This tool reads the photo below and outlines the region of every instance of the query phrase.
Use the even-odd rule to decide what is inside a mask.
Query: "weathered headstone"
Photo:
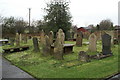
[[[38,39],[35,37],[33,37],[33,41],[34,49],[33,51],[38,52],[40,51],[38,43]]]
[[[45,41],[42,46],[42,51],[44,52],[42,52],[44,56],[46,56],[50,55],[50,48],[51,50],[50,40],[48,36],[46,34],[45,39]]]
[[[40,39],[41,47],[42,45],[45,41],[45,34],[43,30],[42,29]]]
[[[59,60],[62,60],[63,58],[63,44],[62,43],[58,41],[57,43],[57,40],[54,44],[54,57]]]
[[[23,42],[23,43],[27,44],[28,40],[28,38],[26,34],[25,35],[24,34],[22,38]]]
[[[69,33],[71,40],[74,36],[74,33],[72,29],[70,29]]]
[[[18,33],[16,33],[16,46],[20,46],[20,38]]]
[[[78,55],[78,60],[82,61],[83,62],[89,62],[89,60],[90,62],[89,57],[86,53],[87,52],[81,51],[80,51]]]
[[[87,32],[83,32],[83,37],[88,40],[90,35],[90,32],[86,31]]]
[[[97,32],[94,32],[97,38],[97,40],[101,40],[101,35],[100,31],[95,31]]]
[[[62,30],[63,29],[59,29],[59,31],[58,31],[56,40],[54,44],[54,57],[59,60],[62,60],[63,58],[63,52],[64,42],[65,36]]]
[[[20,36],[20,44],[22,41],[22,34],[18,35]]]
[[[57,36],[62,44],[66,43],[64,42],[65,38],[65,35],[62,29],[59,29],[58,34]]]
[[[92,52],[96,52],[97,50],[96,44],[97,42],[97,38],[95,34],[93,32],[89,37],[89,44],[88,51]]]
[[[77,35],[76,42],[76,46],[82,46],[82,36],[79,32]]]
[[[102,53],[103,55],[112,54],[111,51],[111,36],[105,33],[106,34],[102,35]]]
[[[74,39],[78,38],[77,37],[77,33],[74,34]]]
[[[54,36],[53,31],[50,31],[49,34],[49,40],[50,38],[49,42],[50,40],[50,45],[54,44],[53,43]]]

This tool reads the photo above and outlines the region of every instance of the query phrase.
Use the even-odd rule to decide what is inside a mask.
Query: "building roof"
[[[81,27],[76,30],[78,30],[82,28],[87,29],[85,30],[90,30],[92,28],[90,27]]]

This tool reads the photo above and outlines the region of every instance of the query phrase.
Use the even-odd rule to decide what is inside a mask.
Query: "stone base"
[[[73,52],[73,46],[75,45],[71,44],[64,44],[63,52],[63,56],[65,54],[69,54]],[[54,54],[54,45],[52,45],[51,48],[50,52],[52,53],[50,54]]]
[[[112,56],[114,54],[110,54],[104,55],[100,53],[101,54],[94,55],[90,55],[88,56],[92,59],[101,59]]]

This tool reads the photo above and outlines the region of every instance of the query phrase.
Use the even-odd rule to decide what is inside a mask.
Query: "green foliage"
[[[9,17],[11,18],[4,18],[4,21],[2,25],[2,34],[7,34],[5,33],[9,34],[12,33],[10,34],[15,34],[15,21],[14,17]]]
[[[3,35],[8,34],[15,34],[16,32],[20,33],[24,33],[25,27],[27,25],[25,21],[24,20],[19,18],[20,19],[16,19],[13,17],[9,17],[11,18],[5,18],[3,19],[2,28],[2,33]]]
[[[25,28],[27,25],[27,23],[22,19],[17,19],[15,22],[15,28],[16,32],[20,33],[24,33],[25,29]]]
[[[54,1],[50,2],[50,4],[47,4],[47,8],[45,8],[45,10],[47,14],[48,15],[44,16],[44,20],[46,21],[45,31],[49,32],[50,31],[52,30],[55,34],[58,30],[59,29],[61,29],[59,28],[63,29],[63,30],[65,33],[70,29],[71,25],[71,18],[69,10],[69,9],[68,5],[69,6],[68,2],[60,1]]]
[[[36,25],[38,32],[42,31],[42,29],[45,30],[45,22],[41,20],[37,21],[37,27]]]

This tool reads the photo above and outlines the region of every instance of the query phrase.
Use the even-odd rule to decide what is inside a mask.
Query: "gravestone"
[[[60,60],[64,59],[63,58],[63,54],[64,42],[65,36],[62,30],[63,29],[59,29],[58,33],[57,31],[57,36],[56,40],[54,44],[54,58]]]
[[[65,35],[62,29],[59,29],[58,34],[57,32],[57,37],[58,37],[60,42],[63,44],[64,44],[65,36]]]
[[[42,43],[45,43],[45,34],[43,30],[41,32],[40,40],[41,46],[45,44]]]
[[[42,46],[43,56],[47,56],[50,55],[50,48],[51,50],[50,40],[48,36],[46,34],[45,39],[45,41]]]
[[[53,31],[50,31],[49,34],[49,40],[50,38],[49,42],[50,40],[50,45],[54,44],[53,43],[54,36]]]
[[[18,35],[20,36],[20,44],[22,41],[22,34]]]
[[[87,32],[83,32],[83,37],[88,40],[90,35],[90,32],[86,31]]]
[[[90,62],[89,57],[86,53],[87,52],[81,51],[80,51],[78,55],[78,60],[82,61],[83,62],[89,62],[89,60]]]
[[[74,33],[72,29],[70,29],[69,34],[70,35],[70,39],[73,39],[74,35]]]
[[[77,46],[81,47],[82,45],[82,37],[81,33],[78,33],[77,35],[76,42],[76,46]]]
[[[38,43],[38,39],[35,37],[33,37],[33,42],[34,50],[32,51],[39,52],[40,51]]]
[[[27,44],[28,40],[28,36],[27,35],[23,35],[22,39],[25,44]]]
[[[57,40],[54,44],[54,58],[60,60],[64,59],[63,58],[63,45],[59,40],[57,43]]]
[[[101,40],[101,36],[100,31],[96,31],[95,34],[97,38],[97,40]]]
[[[18,33],[16,33],[16,46],[20,46],[20,37]]]
[[[14,38],[10,38],[10,45],[13,46],[14,46],[14,43],[15,39]]]
[[[112,54],[111,51],[111,36],[105,33],[106,34],[102,35],[102,53],[103,55]]]
[[[25,36],[25,41],[26,45],[28,41],[28,36],[26,34]]]
[[[111,46],[115,45],[113,44],[114,40],[114,31],[106,31],[104,32],[111,36]]]
[[[92,52],[96,52],[97,50],[96,44],[97,42],[97,38],[95,34],[93,32],[89,37],[89,44],[88,51]]]
[[[74,34],[74,39],[78,38],[77,37],[77,33]]]

